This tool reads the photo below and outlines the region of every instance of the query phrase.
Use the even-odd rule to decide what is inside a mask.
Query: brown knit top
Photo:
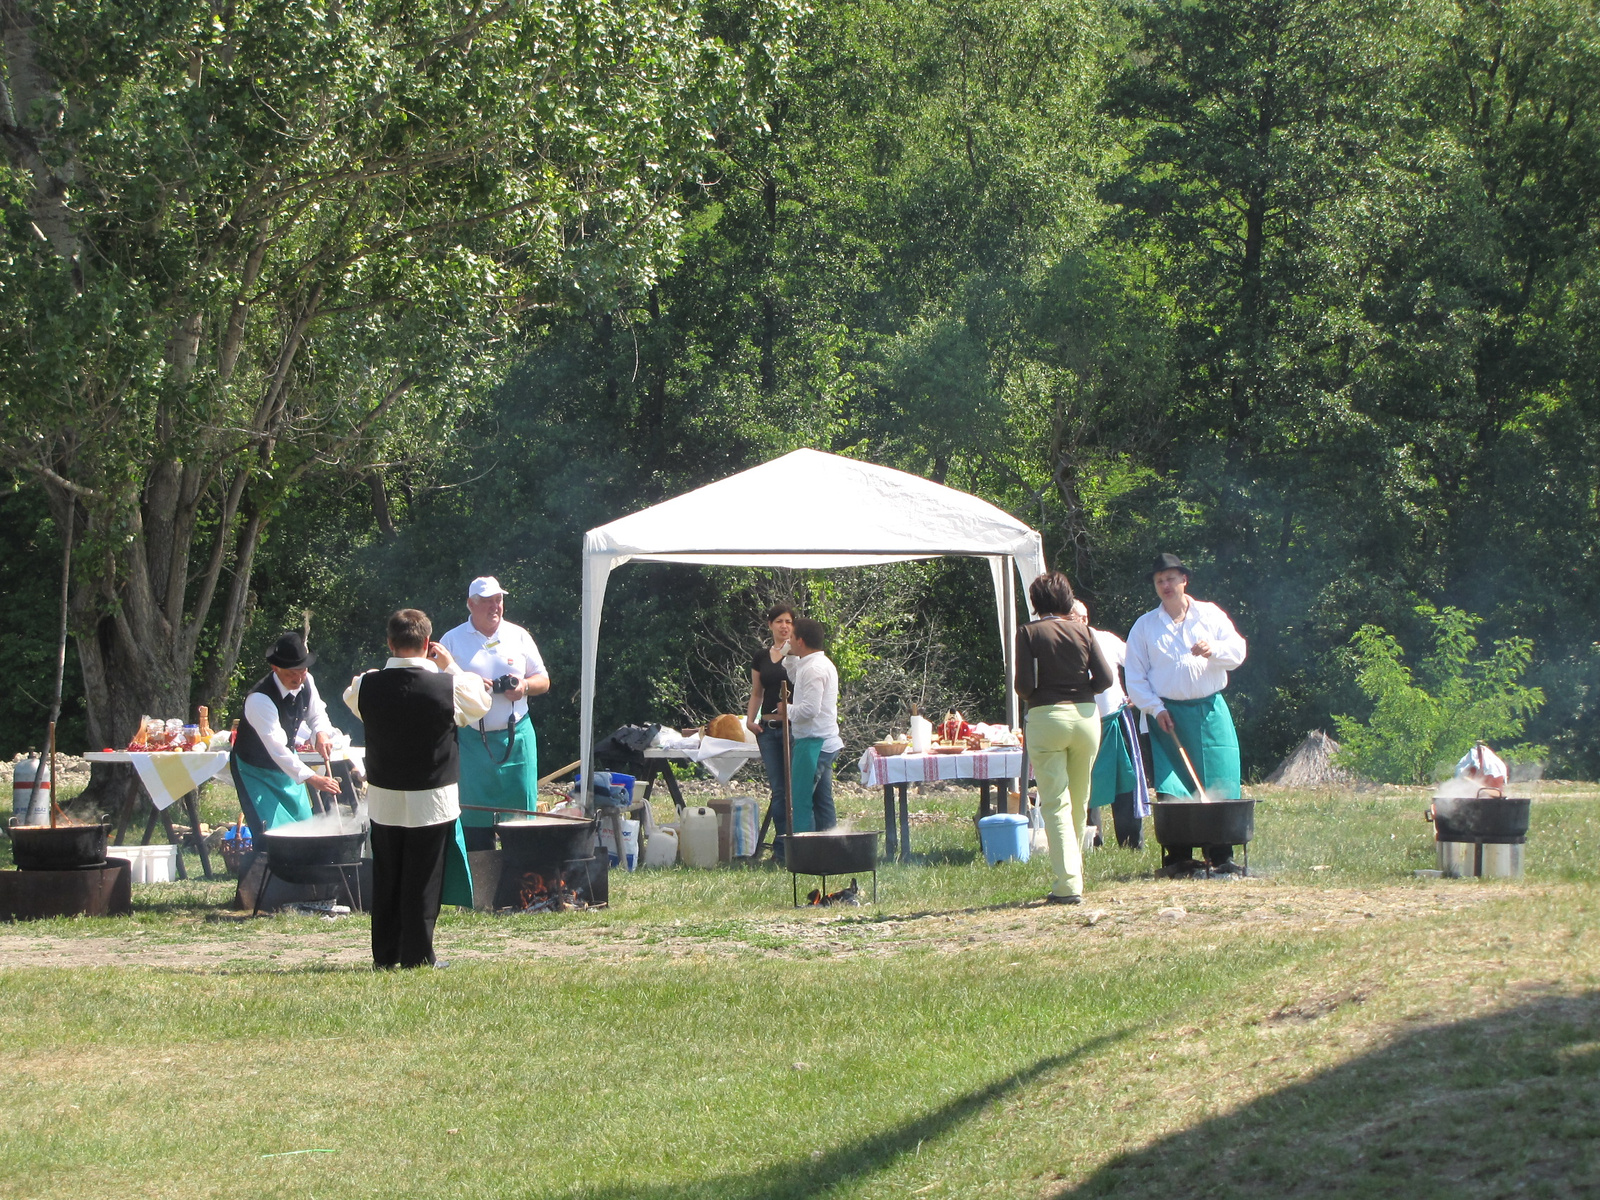
[[[1095,695],[1111,686],[1116,677],[1113,668],[1104,657],[1087,624],[1058,617],[1046,617],[1020,627],[1017,632],[1014,687],[1019,696],[1032,707],[1051,704],[1092,702]]]

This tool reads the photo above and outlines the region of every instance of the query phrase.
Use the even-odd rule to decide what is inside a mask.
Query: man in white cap
[[[493,849],[495,813],[481,810],[532,811],[536,808],[537,740],[528,713],[527,697],[547,692],[551,684],[537,645],[526,629],[504,619],[504,599],[507,594],[494,576],[474,578],[468,589],[469,620],[445,633],[439,641],[462,668],[488,680],[495,697],[489,713],[475,725],[459,729],[461,817],[468,850]]]

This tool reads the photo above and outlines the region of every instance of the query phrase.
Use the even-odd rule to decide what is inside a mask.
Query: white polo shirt
[[[1197,700],[1226,689],[1229,672],[1244,663],[1247,644],[1220,606],[1191,598],[1184,619],[1176,622],[1159,606],[1139,617],[1129,634],[1125,667],[1126,688],[1131,701],[1149,717],[1166,710],[1162,699]],[[1211,657],[1194,656],[1189,649],[1200,640],[1209,642]]]
[[[547,674],[539,649],[527,630],[506,620],[501,621],[494,634],[486,635],[478,631],[469,620],[441,635],[439,640],[460,667],[490,681],[507,674],[523,677]],[[503,729],[528,712],[527,697],[520,698],[513,704],[505,695],[496,693],[484,724],[487,729]]]
[[[1106,630],[1091,628],[1091,634],[1107,662],[1113,669],[1113,681],[1110,687],[1094,696],[1098,715],[1103,718],[1120,710],[1126,702],[1127,698],[1120,681],[1121,669],[1125,666],[1127,646],[1120,637]]]

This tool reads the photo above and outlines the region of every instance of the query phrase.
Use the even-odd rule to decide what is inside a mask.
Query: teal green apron
[[[817,768],[825,738],[798,738],[792,744],[791,759],[792,788],[790,794],[793,828],[795,833],[816,831],[813,802]]]
[[[1197,700],[1162,700],[1172,718],[1179,742],[1200,776],[1199,785],[1218,799],[1239,799],[1241,779],[1240,754],[1235,728],[1222,692]],[[1153,716],[1149,721],[1154,769],[1151,791],[1185,797],[1193,792],[1194,786],[1170,735],[1163,732]]]
[[[1101,739],[1092,774],[1089,808],[1110,806],[1118,794],[1136,792],[1137,779],[1119,710],[1101,718]]]
[[[473,907],[473,888],[461,820],[454,823],[453,836],[447,839],[445,850],[444,875],[441,892],[441,905],[453,905],[466,908]]]
[[[537,801],[537,739],[530,720],[525,713],[514,725],[515,742],[507,758],[508,730],[481,731],[474,725],[457,729],[460,766],[460,802],[464,805],[490,807],[510,811],[533,811]],[[467,827],[488,827],[494,825],[495,813],[463,809],[460,822]]]
[[[249,802],[254,808],[265,832],[296,822],[310,819],[312,812],[306,785],[295,781],[282,771],[275,768],[265,769],[250,764],[235,756],[232,764],[237,774],[237,780],[247,789]]]

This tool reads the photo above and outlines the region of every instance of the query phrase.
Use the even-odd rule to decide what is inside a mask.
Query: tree
[[[120,744],[142,712],[187,712],[197,671],[201,699],[215,703],[229,684],[252,607],[251,563],[266,530],[300,482],[326,471],[369,475],[380,498],[384,466],[447,444],[464,408],[504,371],[529,316],[652,282],[672,256],[680,221],[679,193],[719,138],[752,122],[781,62],[792,4],[775,0],[718,10],[715,35],[693,5],[667,0],[553,0],[552,4],[381,0],[313,6],[258,0],[121,3],[0,0],[6,57],[1,78],[0,449],[7,467],[42,486],[56,519],[82,546],[72,608],[92,745]]]
[[[1517,637],[1496,642],[1492,656],[1474,661],[1478,640],[1473,632],[1481,620],[1458,609],[1420,606],[1416,612],[1431,628],[1433,647],[1416,672],[1404,664],[1404,651],[1395,636],[1376,626],[1363,626],[1351,641],[1358,666],[1357,683],[1374,705],[1366,722],[1347,716],[1334,717],[1342,744],[1338,764],[1368,778],[1397,783],[1426,783],[1442,768],[1449,769],[1476,741],[1520,737],[1528,718],[1544,703],[1544,692],[1518,683],[1532,657],[1532,642]],[[1542,753],[1539,747],[1516,747],[1513,752],[1522,758]]]

